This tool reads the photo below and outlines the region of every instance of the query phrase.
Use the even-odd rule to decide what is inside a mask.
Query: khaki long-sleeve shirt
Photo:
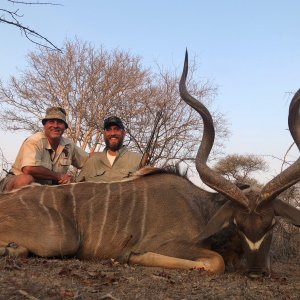
[[[126,147],[123,147],[118,153],[112,165],[110,163],[107,157],[107,153],[106,151],[94,153],[87,161],[81,171],[77,179],[78,182],[83,181],[105,182],[120,181],[128,177],[139,168],[139,166],[142,156],[141,154],[129,151]]]

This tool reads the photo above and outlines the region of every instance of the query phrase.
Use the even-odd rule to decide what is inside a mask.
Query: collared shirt
[[[118,153],[112,165],[110,163],[107,157],[107,151],[99,152],[93,154],[86,162],[79,175],[77,179],[78,182],[83,181],[105,182],[120,181],[128,177],[139,168],[139,166],[142,156],[141,154],[130,151],[124,146]]]
[[[71,165],[77,168],[82,168],[89,155],[70,140],[68,138],[62,137],[56,151],[53,150],[47,138],[43,132],[39,132],[27,138],[23,143],[19,151],[14,164],[12,166],[11,171],[16,175],[23,174],[22,168],[26,166],[42,166],[50,170],[60,173],[66,173]],[[36,181],[46,184],[50,184],[51,181],[47,180],[40,180]]]

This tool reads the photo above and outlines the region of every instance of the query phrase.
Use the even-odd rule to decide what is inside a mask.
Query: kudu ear
[[[227,201],[215,214],[209,221],[205,227],[204,228],[200,235],[200,240],[202,241],[213,235],[229,225],[229,220],[232,218],[234,210],[233,206],[231,202],[232,201]]]
[[[284,218],[288,220],[294,225],[300,227],[300,210],[281,200],[277,198],[273,201],[274,212],[276,216],[279,216]]]

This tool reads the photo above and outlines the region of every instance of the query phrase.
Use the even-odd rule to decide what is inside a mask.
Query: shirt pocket
[[[119,170],[119,171],[123,178],[128,177],[131,172],[130,170],[122,168],[122,169]]]
[[[96,176],[102,176],[105,172],[105,170],[103,169],[97,169],[96,172]]]
[[[71,159],[68,157],[61,157],[59,161],[60,165],[63,166],[70,166],[71,164]]]

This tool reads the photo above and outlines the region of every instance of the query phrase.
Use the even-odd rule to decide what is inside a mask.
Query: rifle
[[[142,158],[140,162],[139,168],[141,168],[145,166],[149,163],[150,159],[150,151],[151,145],[153,141],[156,130],[159,122],[162,116],[162,110],[161,110],[156,113],[156,117],[154,122],[154,126],[144,152]]]

